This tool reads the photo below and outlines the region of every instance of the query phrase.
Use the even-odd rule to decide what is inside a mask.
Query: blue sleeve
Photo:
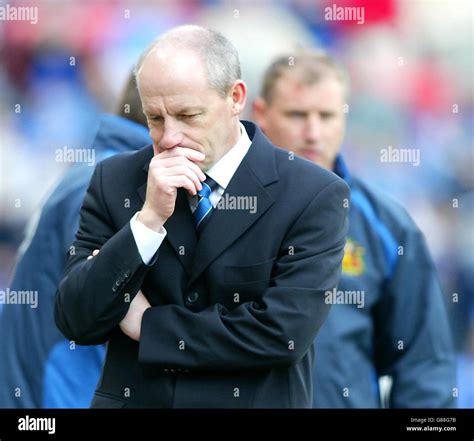
[[[375,335],[379,335],[376,342],[376,358],[380,375],[391,375],[393,380],[389,407],[404,408],[438,408],[453,407],[456,403],[452,392],[456,386],[455,365],[455,357],[443,295],[434,265],[421,232],[414,225],[411,230],[407,231],[399,249],[399,257],[391,279],[387,282],[381,304],[377,307],[375,323],[376,329]]]
[[[69,247],[73,240],[78,223],[79,210],[85,190],[85,186],[60,194],[53,194],[42,210],[37,223],[25,251],[18,262],[10,290],[36,292],[37,304],[22,305],[16,304],[4,305],[0,322],[0,334],[3,340],[0,349],[0,407],[21,408],[56,407],[54,403],[68,403],[68,407],[75,407],[91,399],[93,391],[78,387],[76,383],[69,378],[77,369],[58,369],[72,356],[65,351],[59,356],[58,347],[66,347],[68,342],[56,327],[54,320],[53,307],[56,290],[63,273]],[[90,372],[95,372],[95,382],[98,378],[102,361],[97,349],[91,348],[90,353],[79,351],[73,358],[79,364],[86,364]]]

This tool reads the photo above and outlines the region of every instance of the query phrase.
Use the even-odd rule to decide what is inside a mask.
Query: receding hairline
[[[192,42],[191,37],[197,34],[210,33],[211,31],[205,28],[195,25],[184,25],[170,30],[154,39],[150,44],[143,52],[139,58],[135,70],[135,75],[137,79],[145,61],[150,55],[160,49],[171,49],[171,45],[178,45],[182,49],[186,49],[193,52],[196,52],[196,44]]]
[[[159,50],[183,51],[188,51],[196,55],[201,62],[208,75],[208,79],[212,86],[216,86],[222,88],[222,83],[229,79],[229,76],[235,76],[234,80],[240,79],[241,75],[240,67],[240,63],[237,51],[230,41],[222,33],[197,25],[183,25],[174,28],[159,36],[145,49],[138,59],[134,72],[138,88],[140,89],[139,80],[139,76],[145,62],[149,56]],[[224,73],[216,80],[216,72],[215,68],[209,68],[209,52],[216,54],[218,50],[221,50],[220,56],[224,53],[223,66],[222,68]],[[212,50],[217,47],[217,51]]]
[[[280,55],[272,62],[266,70],[263,77],[260,95],[267,103],[271,102],[273,98],[277,83],[286,76],[287,76],[306,86],[311,86],[329,78],[334,79],[340,83],[343,88],[344,97],[347,99],[349,94],[349,80],[346,72],[337,62],[322,50],[301,49],[295,52]]]

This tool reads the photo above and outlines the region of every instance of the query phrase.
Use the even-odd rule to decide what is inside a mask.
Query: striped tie
[[[196,209],[193,214],[196,228],[197,232],[201,229],[208,219],[213,207],[211,203],[209,198],[212,192],[218,188],[218,184],[211,178],[207,176],[206,180],[202,184],[202,189],[197,193],[199,197],[199,201]]]

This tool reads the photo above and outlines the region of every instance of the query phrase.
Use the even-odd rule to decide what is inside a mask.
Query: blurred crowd
[[[138,55],[154,36],[177,24],[194,23],[218,29],[231,39],[240,53],[244,80],[248,83],[251,100],[257,96],[262,71],[276,54],[299,47],[318,46],[328,51],[347,68],[352,84],[347,108],[349,125],[343,152],[353,172],[403,202],[425,235],[436,263],[444,290],[459,360],[458,378],[460,407],[474,407],[474,317],[473,66],[473,4],[468,0],[429,2],[421,0],[286,0],[272,1],[152,0],[26,1],[12,1],[1,4],[38,7],[38,21],[35,25],[27,21],[0,20],[0,290],[6,289],[12,276],[19,247],[27,232],[27,224],[34,229],[34,215],[51,188],[71,163],[57,158],[58,148],[87,149],[101,112],[113,110],[119,92]],[[381,162],[381,151],[390,147],[401,149],[419,149],[420,164]],[[333,5],[364,8],[363,24],[353,20],[328,20],[326,10]],[[251,106],[247,105],[246,118],[252,118]]]

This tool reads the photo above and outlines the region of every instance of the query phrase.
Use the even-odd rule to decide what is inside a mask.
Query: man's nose
[[[182,138],[182,134],[179,129],[175,121],[170,118],[165,118],[163,130],[163,134],[159,144],[162,149],[171,149],[181,144]]]
[[[306,141],[309,142],[314,143],[319,141],[321,137],[322,130],[322,126],[321,121],[319,117],[315,115],[309,115],[306,122],[305,133]]]

